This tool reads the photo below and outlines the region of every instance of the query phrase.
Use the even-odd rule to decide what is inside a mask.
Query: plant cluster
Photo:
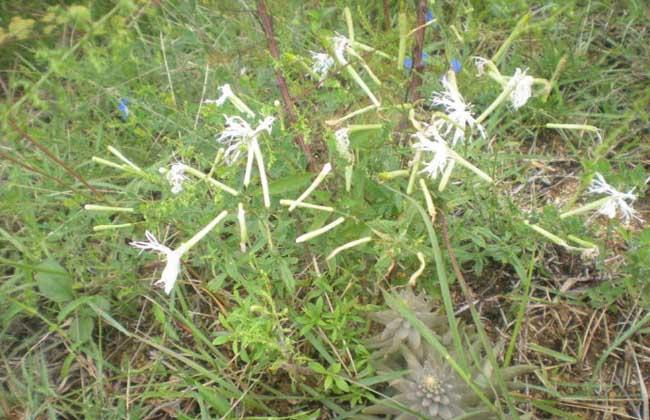
[[[647,175],[642,162],[644,132],[639,123],[650,96],[638,92],[641,70],[632,62],[629,72],[607,71],[610,55],[598,62],[583,52],[572,55],[563,47],[540,40],[574,35],[587,44],[574,16],[593,16],[570,2],[535,8],[495,1],[489,6],[466,1],[452,2],[317,4],[290,1],[287,9],[268,2],[165,2],[93,0],[86,5],[56,6],[35,14],[6,17],[7,5],[0,5],[0,62],[13,70],[0,73],[2,122],[8,141],[0,146],[0,181],[7,184],[0,194],[0,307],[0,412],[33,416],[228,418],[248,416],[437,418],[504,417],[539,411],[554,416],[585,393],[626,396],[612,402],[633,412],[643,388],[634,375],[648,366],[641,337],[650,318],[643,310],[648,299]],[[603,44],[642,36],[637,13],[602,39]],[[619,358],[625,345],[624,378],[604,362]],[[601,78],[581,74],[590,64],[604,70]],[[605,85],[625,87],[603,91]]]

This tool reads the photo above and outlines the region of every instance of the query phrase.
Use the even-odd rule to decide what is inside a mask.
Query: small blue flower
[[[413,66],[413,61],[411,57],[406,57],[404,60],[404,68],[407,70],[411,70]],[[427,64],[429,61],[430,55],[425,52],[423,52],[421,58],[423,63]]]
[[[413,61],[411,57],[406,57],[404,60],[404,68],[407,70],[411,70],[413,65]]]
[[[462,67],[461,63],[458,59],[454,58],[451,61],[451,67],[453,71],[457,74],[461,72]]]
[[[427,9],[425,16],[425,19],[427,23],[433,20],[434,18],[433,13],[431,9]]]
[[[120,118],[124,121],[128,120],[129,112],[129,107],[128,109],[129,100],[126,98],[121,98],[119,101],[118,106],[118,110],[120,114]]]

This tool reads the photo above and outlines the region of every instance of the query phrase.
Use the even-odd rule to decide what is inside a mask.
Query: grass
[[[624,224],[591,214],[560,218],[560,214],[593,200],[585,193],[597,171],[622,192],[636,187],[635,207],[644,219],[650,218],[647,194],[649,152],[647,11],[642,2],[557,2],[538,7],[522,2],[436,2],[431,8],[436,21],[426,27],[423,48],[429,56],[413,92],[411,75],[394,57],[412,55],[416,37],[399,38],[416,27],[416,2],[352,2],[347,20],[343,2],[268,2],[280,58],[272,59],[255,2],[93,1],[82,4],[25,2],[0,3],[0,115],[2,119],[0,159],[0,412],[6,418],[322,418],[354,416],[386,392],[385,382],[398,376],[377,371],[366,341],[376,330],[367,315],[385,306],[383,291],[404,286],[425,260],[417,285],[443,307],[455,340],[446,350],[405,306],[399,310],[434,348],[457,357],[451,364],[468,382],[472,355],[464,349],[459,325],[474,325],[501,391],[508,386],[499,376],[516,363],[537,366],[521,387],[488,404],[496,416],[642,418],[649,415],[644,372],[649,371],[650,232],[643,223]],[[411,159],[409,109],[422,121],[432,113],[428,100],[454,57],[462,63],[457,86],[479,116],[499,94],[502,88],[485,76],[477,79],[472,57],[495,57],[501,74],[512,75],[518,66],[553,83],[549,93],[534,96],[521,110],[500,105],[483,121],[489,136],[458,146],[455,150],[497,182],[490,184],[458,164],[443,192],[427,178],[437,215],[433,221],[417,182],[408,195],[409,171],[387,181],[377,174],[407,169]],[[215,159],[224,115],[240,114],[231,103],[219,108],[201,101],[218,98],[221,84],[230,83],[237,96],[258,114],[276,116],[272,135],[260,137],[273,205],[264,208],[257,167],[249,189],[241,189],[243,165],[226,166]],[[170,296],[151,284],[160,277],[164,261],[127,245],[148,230],[174,249],[226,208],[230,215],[184,257],[181,278]],[[347,35],[352,24],[355,40],[387,54],[361,53],[382,85],[375,84],[358,62],[334,68],[322,82],[311,74],[310,51],[331,51],[328,38],[336,32]],[[159,170],[179,160],[242,192],[237,198],[202,179],[192,178],[176,196]],[[306,201],[336,209],[333,213],[278,205],[280,199],[295,199],[313,181],[312,164],[334,163],[334,170]],[[349,125],[374,125],[349,134],[355,158],[350,193],[345,188],[346,161],[337,153],[334,130]],[[352,66],[383,105],[334,126],[328,123],[369,105],[368,96],[349,75]],[[296,245],[295,238],[340,218],[346,221],[330,233]],[[246,210],[249,250],[241,253],[237,206],[241,202]],[[284,107],[275,72],[283,75],[295,107],[295,118]],[[600,129],[601,142],[594,131],[548,128],[546,124],[587,124]],[[368,236],[373,240],[325,259],[339,245]],[[569,242],[573,249],[531,230],[531,224]],[[127,212],[83,210],[86,204],[133,209]],[[129,166],[107,148],[113,147],[142,171]],[[596,244],[598,256],[574,251]],[[117,107],[123,97],[128,99],[128,118]],[[118,167],[99,164],[92,157],[113,161]]]

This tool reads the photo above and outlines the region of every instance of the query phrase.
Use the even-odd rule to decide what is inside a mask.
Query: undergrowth
[[[7,2],[0,4],[0,85],[2,125],[0,149],[0,410],[6,418],[360,418],[375,413],[416,417],[429,396],[409,401],[409,382],[451,397],[450,403],[436,403],[425,416],[469,413],[505,418],[642,418],[648,415],[650,264],[647,188],[649,173],[647,6],[640,2],[552,2],[540,7],[523,1],[267,2],[95,0],[87,2]],[[442,392],[435,381],[449,381],[463,398]],[[314,52],[327,62],[328,71],[313,66]],[[413,288],[426,297],[426,305],[407,296]],[[441,371],[437,379],[418,372]]]

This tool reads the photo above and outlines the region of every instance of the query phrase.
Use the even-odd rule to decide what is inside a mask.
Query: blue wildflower
[[[425,16],[425,20],[427,23],[433,20],[434,18],[433,13],[431,9],[427,9]]]
[[[120,114],[120,118],[124,121],[126,121],[129,115],[129,107],[128,109],[129,100],[126,98],[121,98],[119,101],[118,106],[118,110]]]
[[[413,61],[411,57],[406,57],[404,60],[404,68],[407,70],[411,70],[413,66]],[[430,55],[425,52],[423,52],[421,58],[423,63],[428,63],[429,61]]]
[[[462,66],[461,62],[457,59],[456,58],[452,58],[451,63],[451,69],[457,74],[461,72]]]

